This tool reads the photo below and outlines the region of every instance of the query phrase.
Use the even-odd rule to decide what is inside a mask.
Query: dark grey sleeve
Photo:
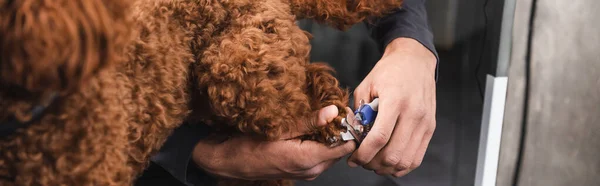
[[[151,163],[149,168],[145,170],[141,177],[136,180],[136,185],[212,185],[214,180],[200,169],[196,167],[191,158],[194,149],[197,143],[203,138],[207,136],[210,131],[209,127],[205,125],[184,123],[172,133],[158,153],[151,158]]]
[[[437,53],[433,41],[433,34],[429,25],[425,5],[425,0],[404,0],[402,7],[393,13],[393,14],[380,19],[375,20],[374,25],[368,24],[372,32],[372,37],[379,43],[381,48],[384,48],[393,40],[400,37],[413,38],[432,51],[437,58]]]

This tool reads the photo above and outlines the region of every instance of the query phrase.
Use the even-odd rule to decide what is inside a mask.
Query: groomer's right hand
[[[221,143],[217,143],[209,141],[202,141],[197,144],[194,150],[193,159],[198,166],[209,173],[217,176],[231,178],[249,180],[288,179],[299,179],[310,180],[314,179],[331,166],[342,157],[354,151],[355,147],[354,142],[348,142],[342,145],[331,148],[325,145],[312,141],[291,140],[263,141],[257,140],[247,137],[233,138]],[[333,120],[339,112],[335,106],[330,106],[322,109],[316,114],[315,121],[316,125],[325,125]],[[306,133],[309,127],[306,127]]]

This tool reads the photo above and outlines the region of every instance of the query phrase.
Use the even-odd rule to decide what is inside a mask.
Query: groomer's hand
[[[358,149],[348,160],[349,166],[354,167],[360,165],[381,175],[392,175],[396,177],[401,177],[420,166],[436,125],[436,102],[435,77],[436,59],[432,52],[415,40],[407,38],[398,38],[390,43],[386,48],[384,55],[354,92],[355,106],[358,106],[361,99],[368,103],[375,97],[379,97],[379,111],[373,127]]]
[[[199,167],[211,174],[223,177],[248,180],[289,179],[300,179],[311,180],[315,178],[341,158],[355,150],[355,143],[351,142],[332,148],[325,145],[312,141],[288,140],[283,140],[268,142],[245,137],[239,137],[230,139],[222,143],[218,143],[207,141],[202,141],[197,144],[194,150],[193,159]],[[325,125],[333,120],[338,114],[338,109],[334,105],[321,109],[311,121],[307,122],[306,125]],[[307,132],[309,127],[305,127],[302,132],[295,131],[293,136],[300,133]]]

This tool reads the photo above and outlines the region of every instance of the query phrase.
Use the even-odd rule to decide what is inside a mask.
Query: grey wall
[[[538,0],[534,6],[537,10],[533,15],[533,27],[528,26],[532,4],[532,0],[518,0],[515,22],[511,66],[509,73],[509,86],[497,185],[502,186],[512,185],[516,175],[516,185],[571,185],[575,186],[600,185],[600,22],[598,18],[600,14],[600,0],[577,0],[573,1],[553,0]],[[531,51],[527,56],[527,39],[531,39]],[[525,71],[527,62],[531,65],[529,71]],[[533,29],[530,38],[528,33],[529,29]],[[526,77],[529,72],[529,81]],[[522,147],[522,153],[518,152]],[[529,83],[529,88],[525,87]]]

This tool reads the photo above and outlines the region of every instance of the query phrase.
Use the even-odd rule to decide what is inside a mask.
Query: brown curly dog
[[[0,185],[131,185],[136,176],[146,167],[149,157],[159,149],[172,130],[185,120],[200,120],[213,127],[218,135],[248,135],[267,140],[279,139],[283,133],[295,130],[299,121],[308,121],[314,112],[327,105],[338,105],[342,117],[348,96],[346,91],[340,88],[329,67],[322,64],[309,64],[309,36],[294,23],[297,19],[312,18],[342,29],[373,16],[380,16],[400,5],[401,0],[153,0],[135,1],[113,0],[0,0],[0,132],[8,132],[0,137]],[[340,133],[339,118],[327,127],[315,128],[312,134],[303,138],[328,143],[327,139]],[[223,180],[220,185],[291,185],[289,181],[278,180],[262,181]]]

